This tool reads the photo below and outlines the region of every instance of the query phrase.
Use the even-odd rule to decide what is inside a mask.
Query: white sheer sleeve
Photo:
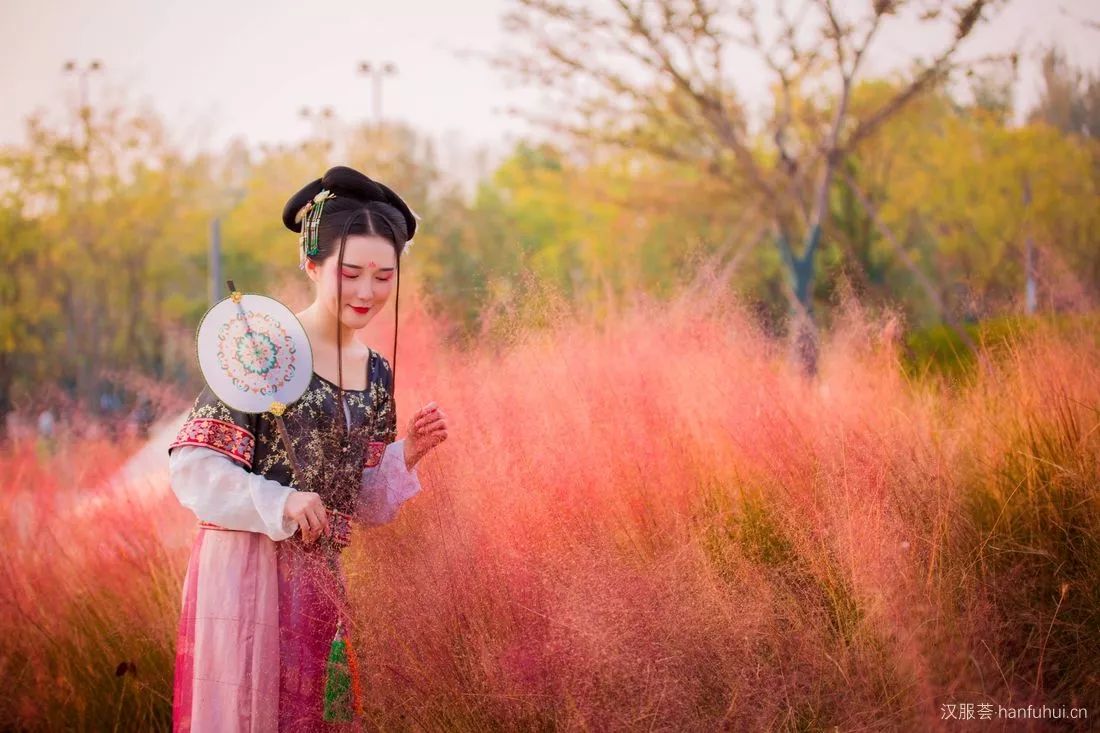
[[[405,439],[388,444],[381,460],[377,466],[364,468],[357,512],[357,518],[364,523],[374,526],[384,524],[393,520],[402,504],[420,492],[421,488],[416,466],[410,472],[406,463],[404,449]]]
[[[262,533],[277,541],[288,539],[298,530],[298,522],[283,518],[287,499],[296,489],[249,471],[223,454],[211,449],[194,445],[180,445],[171,450],[169,458],[170,485],[182,505],[188,508],[200,519],[228,528]]]

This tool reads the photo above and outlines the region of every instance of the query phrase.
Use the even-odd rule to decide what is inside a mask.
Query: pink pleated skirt
[[[335,571],[325,554],[336,551],[316,543],[307,547],[296,537],[279,543],[260,533],[207,528],[201,524],[192,547],[184,582],[175,663],[173,710],[173,731],[194,733],[356,731],[354,723],[328,723],[322,717],[326,665],[331,644],[341,612],[340,589],[345,577],[337,564]]]

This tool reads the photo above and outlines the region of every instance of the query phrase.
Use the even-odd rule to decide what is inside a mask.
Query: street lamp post
[[[88,81],[89,74],[102,70],[103,66],[99,60],[92,60],[87,66],[80,68],[75,60],[68,60],[63,67],[64,72],[77,75],[79,84],[80,98],[79,116],[81,120],[83,137],[82,142],[82,154],[85,165],[86,185],[85,196],[90,200],[92,185],[92,170],[90,158],[91,140],[91,110],[89,102]]]
[[[246,192],[243,180],[234,180],[223,188],[210,229],[210,244],[208,252],[208,298],[211,306],[217,303],[223,296],[222,261],[222,234],[221,229],[222,219],[245,198]]]
[[[321,140],[321,150],[330,155],[340,156],[343,149],[342,136],[340,132],[340,123],[331,107],[327,106],[319,109],[312,109],[308,107],[304,107],[298,110],[298,115],[301,119],[312,120],[313,135],[318,136]],[[308,140],[303,143],[303,151],[307,147],[310,141]]]
[[[373,79],[373,94],[374,114],[376,122],[380,126],[382,122],[382,78],[387,75],[396,75],[397,67],[391,62],[376,64],[366,61],[360,61],[358,68],[358,72]]]
[[[313,120],[316,122],[315,127],[320,133],[322,137],[329,138],[335,115],[333,108],[327,105],[322,108],[315,110],[308,106],[301,107],[299,111],[299,116],[307,120]]]
[[[80,89],[80,99],[81,103],[80,110],[82,116],[88,116],[88,93],[87,78],[89,74],[102,70],[103,64],[98,60],[92,60],[85,68],[79,68],[77,63],[73,60],[68,60],[63,67],[63,71],[79,75]]]
[[[88,318],[83,295],[76,287],[67,287],[64,296],[68,316],[66,324],[66,339],[70,354],[80,354],[82,358],[76,359],[75,374],[77,396],[85,400],[90,399],[93,391],[92,365],[98,361],[98,352],[100,341],[100,321],[95,318]],[[84,251],[93,259],[98,256],[95,245],[96,240],[91,231],[90,208],[93,190],[93,168],[91,158],[92,129],[88,85],[88,75],[102,70],[103,64],[98,60],[93,60],[81,69],[75,60],[68,60],[63,66],[63,73],[77,75],[80,94],[79,115],[83,130],[83,140],[79,148],[84,166],[84,201],[75,218],[77,240]]]

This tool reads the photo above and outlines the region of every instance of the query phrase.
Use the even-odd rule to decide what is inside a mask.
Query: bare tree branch
[[[837,0],[792,0],[775,0],[775,22],[765,34],[754,0],[742,0],[733,11],[733,29],[722,24],[721,4],[704,0],[610,0],[611,12],[600,16],[586,3],[579,6],[553,0],[517,0],[539,18],[513,18],[512,29],[534,41],[534,51],[502,63],[549,86],[574,92],[572,108],[585,114],[584,125],[544,118],[547,127],[602,144],[639,150],[677,162],[695,162],[711,175],[729,177],[729,184],[750,185],[754,204],[766,209],[774,224],[776,246],[793,280],[799,314],[811,314],[815,257],[829,210],[829,194],[842,161],[914,99],[941,83],[952,71],[974,63],[955,60],[962,44],[982,20],[983,11],[1006,0],[940,0],[912,4],[897,0],[871,0],[853,20],[843,14]],[[868,53],[885,21],[907,5],[918,13],[917,22],[936,22],[947,8],[955,8],[953,37],[924,68],[910,75],[884,103],[869,112],[853,111],[852,98]],[[772,77],[773,97],[763,133],[756,134],[735,85],[723,72],[723,55],[734,45],[751,51]],[[595,100],[575,91],[570,84],[591,84]],[[645,80],[640,82],[616,63],[628,61]],[[801,253],[794,250],[794,239],[802,239]]]

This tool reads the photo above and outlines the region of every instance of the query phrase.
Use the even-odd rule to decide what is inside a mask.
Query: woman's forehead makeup
[[[379,268],[378,265],[374,260],[370,260],[367,264],[366,267],[370,269],[374,269],[376,268],[384,272],[393,271],[395,267],[385,267]],[[351,269],[360,270],[364,269],[364,266],[351,263],[344,261],[343,267]]]

